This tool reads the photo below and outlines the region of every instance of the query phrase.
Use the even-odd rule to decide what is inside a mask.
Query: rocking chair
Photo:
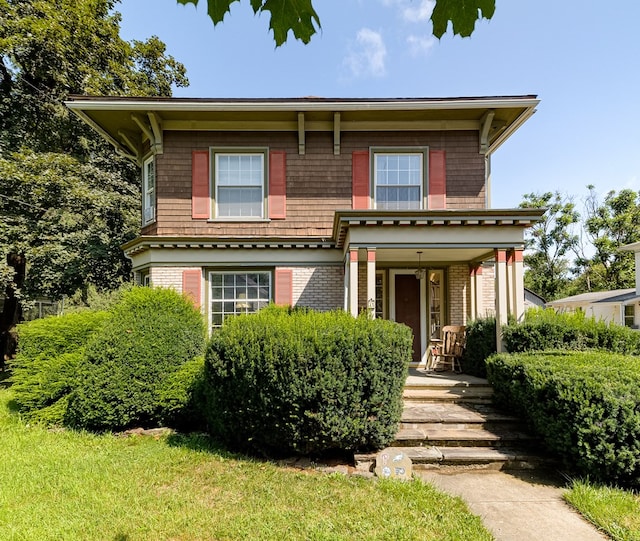
[[[448,325],[442,328],[442,342],[432,347],[432,356],[431,369],[435,371],[445,371],[447,368],[457,373],[462,373],[461,360],[466,343],[465,326]]]

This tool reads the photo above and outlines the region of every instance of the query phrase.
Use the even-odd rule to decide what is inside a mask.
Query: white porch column
[[[506,261],[507,283],[507,311],[508,315],[513,315],[515,307],[515,301],[514,292],[515,294],[514,279],[513,250],[506,250]]]
[[[476,265],[469,265],[470,287],[470,316],[471,320],[477,319],[477,306],[476,291],[477,287],[476,278]]]
[[[376,293],[376,252],[374,248],[367,248],[367,310],[368,314],[371,319],[375,319]]]
[[[343,280],[344,290],[344,295],[343,308],[345,312],[349,310],[349,290],[350,268],[350,259],[348,252],[344,260]]]
[[[358,314],[358,249],[349,249],[349,303],[348,311],[356,318]]]
[[[496,307],[496,344],[498,353],[504,351],[501,328],[508,323],[508,318],[507,297],[508,293],[506,255],[506,250],[495,250],[495,285]]]
[[[512,254],[511,263],[513,268],[512,273],[513,278],[512,285],[512,294],[513,302],[511,314],[519,322],[523,321],[525,311],[524,298],[524,276],[523,253],[523,249],[515,249]]]

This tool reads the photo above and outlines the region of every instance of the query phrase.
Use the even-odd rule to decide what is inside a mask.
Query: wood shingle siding
[[[142,229],[142,235],[188,236],[280,236],[331,237],[334,211],[352,209],[352,156],[354,151],[368,150],[370,146],[406,147],[419,146],[446,152],[446,200],[448,209],[479,209],[485,206],[484,156],[479,153],[478,133],[474,131],[442,132],[344,132],[341,136],[341,154],[337,156],[333,154],[333,133],[309,131],[306,135],[306,154],[298,154],[297,134],[289,132],[169,132],[164,134],[164,153],[157,156],[157,222]],[[262,147],[286,152],[286,218],[269,221],[230,221],[196,220],[192,219],[192,153],[193,149],[204,150],[213,147]]]

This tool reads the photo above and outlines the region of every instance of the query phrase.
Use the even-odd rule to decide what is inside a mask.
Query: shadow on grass
[[[167,444],[171,447],[180,447],[199,452],[207,452],[227,459],[244,460],[255,460],[255,458],[239,453],[228,450],[223,445],[216,441],[207,434],[200,432],[192,433],[175,433],[168,436],[166,440]]]

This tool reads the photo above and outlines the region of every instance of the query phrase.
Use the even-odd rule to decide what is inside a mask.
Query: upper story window
[[[240,152],[214,151],[214,181],[215,217],[220,218],[263,218],[265,207],[265,152]]]
[[[380,150],[373,153],[373,179],[375,203],[375,208],[379,209],[400,210],[418,210],[424,208],[426,179],[425,168],[425,152],[421,150],[402,152]]]
[[[143,179],[142,194],[143,202],[142,206],[143,212],[143,225],[149,224],[155,220],[156,190],[155,158],[152,156],[143,162]]]

